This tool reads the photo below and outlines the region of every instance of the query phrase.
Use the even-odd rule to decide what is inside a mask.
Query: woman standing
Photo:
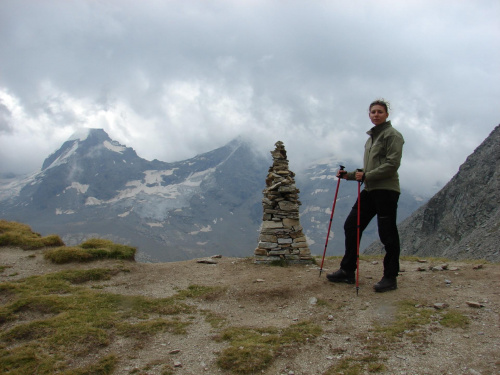
[[[365,145],[364,158],[364,169],[353,172],[339,171],[337,177],[364,183],[364,188],[360,195],[360,236],[372,219],[377,216],[378,231],[380,239],[385,247],[386,254],[384,258],[384,273],[382,279],[373,287],[377,293],[397,289],[397,278],[399,271],[400,241],[396,223],[397,215],[397,205],[400,193],[398,170],[401,160],[404,140],[401,134],[391,124],[387,119],[389,115],[389,103],[383,100],[376,100],[369,105],[369,117],[374,126],[367,133],[369,137]],[[342,282],[354,285],[357,262],[357,226],[358,204],[357,200],[344,224],[345,238],[345,254],[340,264],[340,270],[327,275],[327,279],[332,282]]]

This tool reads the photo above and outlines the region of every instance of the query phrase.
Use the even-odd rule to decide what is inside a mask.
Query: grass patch
[[[389,325],[384,326],[376,325],[374,332],[385,335],[387,339],[394,341],[397,337],[401,337],[403,333],[412,331],[419,327],[429,324],[432,320],[431,316],[437,312],[432,309],[415,307],[419,305],[414,301],[405,300],[398,303],[398,307],[394,321]]]
[[[58,235],[51,235],[43,237],[38,233],[33,232],[29,226],[21,223],[7,221],[5,220],[0,220],[0,247],[12,246],[21,248],[25,250],[32,250],[47,247],[64,246],[64,243]]]
[[[377,373],[385,371],[386,368],[384,364],[379,362],[379,360],[376,356],[372,355],[363,355],[365,356],[353,357],[346,357],[342,359],[337,363],[329,368],[323,375],[335,375],[339,374],[348,375],[356,375],[368,373]]]
[[[183,301],[188,298],[200,298],[214,291],[210,288],[194,286],[171,297],[157,299],[140,296],[131,296],[100,292],[82,285],[89,281],[107,280],[119,271],[107,269],[65,271],[41,276],[34,276],[18,281],[0,284],[0,295],[4,302],[0,309],[0,373],[19,374],[48,374],[59,373],[80,375],[87,374],[111,374],[116,366],[117,358],[113,355],[98,357],[102,349],[120,336],[134,348],[138,348],[149,342],[151,337],[159,333],[184,334],[191,323],[186,317],[197,310]],[[90,360],[94,365],[81,368],[74,368],[74,357]]]
[[[456,310],[437,310],[431,307],[427,307],[414,301],[408,300],[399,302],[397,311],[395,316],[395,320],[390,324],[384,326],[376,324],[374,332],[380,337],[375,337],[375,342],[382,342],[380,335],[389,341],[393,342],[404,335],[410,338],[415,342],[424,339],[430,332],[422,328],[432,323],[439,322],[441,326],[449,328],[466,328],[469,323],[469,318]]]
[[[64,243],[58,235],[51,235],[43,237],[40,234],[33,232],[29,226],[25,224],[0,220],[0,247],[12,246],[13,247],[19,247],[25,250],[31,250],[49,247],[52,248],[44,252],[44,257],[54,263],[59,264],[74,262],[86,262],[101,259],[112,259],[135,260],[136,247],[113,243],[112,241],[103,239],[91,239],[77,246],[66,247]]]
[[[439,322],[441,325],[450,328],[465,328],[470,324],[470,319],[457,310],[448,310],[443,314],[441,319]]]
[[[272,261],[268,263],[269,266],[276,267],[288,267],[289,265],[288,261],[284,259],[279,258],[281,259],[272,260]]]
[[[68,247],[64,246],[55,248],[45,251],[44,256],[47,259],[57,264],[62,264],[74,262],[87,262],[102,259],[110,259],[133,260],[135,259],[136,247],[113,243],[112,241],[100,239],[93,239],[80,244],[82,245]]]
[[[320,298],[318,298],[317,301],[316,305],[322,307],[326,307],[331,308],[332,305],[327,300]]]
[[[107,375],[113,373],[117,363],[118,359],[113,353],[109,355],[100,359],[97,364],[93,364],[80,369],[65,372],[66,375]]]
[[[211,301],[218,299],[226,290],[226,288],[220,287],[213,287],[197,285],[190,285],[186,290],[178,291],[176,295],[176,299],[196,298]]]
[[[228,370],[234,373],[245,374],[252,373],[263,370],[269,367],[273,360],[282,353],[287,350],[298,346],[316,338],[322,331],[320,327],[310,322],[302,322],[281,330],[273,327],[263,328],[237,327],[226,328],[221,334],[214,338],[218,341],[229,341],[231,345],[222,352],[217,360],[218,366],[223,369]]]
[[[211,327],[215,329],[220,328],[226,324],[226,318],[225,318],[219,314],[214,313],[208,310],[202,310],[201,312],[204,316],[205,317],[205,321],[211,325]]]
[[[90,281],[98,281],[109,280],[113,276],[119,273],[121,271],[117,269],[111,269],[95,268],[97,269],[81,270],[74,270],[62,271],[55,274],[51,274],[47,275],[48,278],[61,279],[69,282],[72,284],[81,284]]]

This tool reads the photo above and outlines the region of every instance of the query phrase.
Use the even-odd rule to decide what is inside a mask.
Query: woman
[[[353,172],[339,171],[337,177],[364,183],[364,188],[360,195],[360,235],[376,214],[380,240],[385,247],[386,253],[384,260],[384,273],[382,279],[373,287],[377,293],[397,289],[397,278],[399,271],[400,242],[396,224],[398,199],[400,194],[399,177],[397,172],[400,165],[404,140],[401,134],[395,129],[387,119],[389,115],[389,103],[383,100],[376,100],[369,105],[369,117],[374,126],[367,133],[369,137],[365,145],[364,160],[364,169]],[[344,224],[345,238],[345,254],[341,262],[339,271],[326,275],[329,281],[353,284],[355,280],[355,272],[357,264],[357,210],[358,204],[357,200]]]

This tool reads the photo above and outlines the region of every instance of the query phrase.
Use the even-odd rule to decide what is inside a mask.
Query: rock
[[[265,234],[261,234],[259,238],[259,242],[272,242],[276,243],[277,241],[277,236],[273,234],[274,235]]]
[[[256,248],[254,252],[254,255],[259,256],[265,256],[263,257],[267,256],[267,251],[266,249]]]
[[[474,375],[481,375],[482,373],[474,369],[470,368],[469,369],[469,374]]]
[[[178,368],[182,367],[182,363],[178,361],[175,361],[174,363],[174,367],[177,368]]]
[[[470,301],[466,301],[466,304],[471,307],[478,308],[484,307],[484,305],[478,302]]]
[[[311,297],[309,300],[309,304],[312,305],[316,305],[318,301],[316,297]]]
[[[484,267],[482,266],[484,265],[481,264],[473,266],[474,271],[475,270],[481,269]]]
[[[169,354],[177,354],[182,350],[178,349],[174,349],[174,350],[169,351]]]
[[[209,258],[203,258],[205,259],[201,259],[197,260],[197,263],[212,264],[216,264],[218,263],[214,260]]]
[[[277,248],[277,244],[280,242],[259,242],[258,247],[258,248],[263,249],[270,249]]]
[[[450,285],[452,283],[451,280],[446,279],[444,280],[447,285]]]
[[[262,225],[262,229],[276,229],[283,228],[283,224],[282,222],[268,221],[263,221]]]
[[[432,306],[436,309],[443,309],[449,306],[448,304],[444,303],[436,303]]]
[[[280,209],[284,211],[296,211],[299,209],[298,204],[292,202],[286,201],[280,201],[279,204]]]

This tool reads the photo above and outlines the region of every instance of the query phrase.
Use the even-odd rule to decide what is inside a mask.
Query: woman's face
[[[387,118],[388,118],[388,114],[383,106],[376,104],[378,105],[374,105],[370,108],[369,115],[371,122],[375,125],[379,125],[385,122],[386,122]]]

